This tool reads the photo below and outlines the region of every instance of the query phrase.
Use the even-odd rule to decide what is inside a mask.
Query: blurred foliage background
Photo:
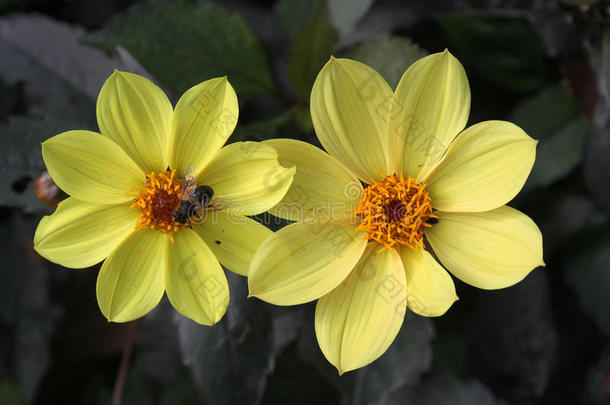
[[[431,0],[406,2],[395,0],[126,1],[112,0],[0,0],[0,270],[0,404],[109,404],[224,404],[475,404],[610,404],[610,9],[606,0]],[[330,55],[350,57],[373,66],[395,87],[404,70],[417,58],[448,48],[464,64],[472,90],[472,110],[469,124],[494,118],[514,121],[540,142],[535,167],[524,189],[511,204],[529,214],[543,230],[546,268],[534,270],[521,284],[499,291],[482,291],[455,281],[460,300],[442,318],[428,319],[409,314],[398,337],[385,355],[369,366],[341,377],[324,359],[315,341],[312,306],[277,308],[253,299],[246,302],[246,280],[228,272],[232,298],[227,314],[216,327],[201,327],[178,315],[164,302],[146,318],[127,324],[108,324],[97,308],[94,289],[98,269],[67,270],[41,259],[32,249],[33,234],[40,217],[53,211],[36,198],[35,187],[44,185],[40,142],[64,130],[96,128],[95,101],[101,84],[114,68],[145,74],[166,90],[174,102],[183,91],[202,80],[227,74],[240,99],[240,120],[231,141],[289,137],[317,144],[308,110],[309,93],[316,75]]]

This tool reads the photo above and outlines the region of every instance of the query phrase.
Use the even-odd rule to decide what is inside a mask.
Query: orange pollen
[[[140,214],[135,227],[141,227],[146,226],[164,233],[175,232],[190,224],[182,224],[175,221],[173,215],[175,210],[180,206],[182,185],[175,175],[175,170],[172,171],[168,170],[162,173],[151,172],[147,177],[146,185],[140,188],[140,193],[135,197],[135,201],[130,208],[140,208]]]
[[[428,221],[437,217],[433,212],[429,195],[425,190],[426,184],[418,184],[412,176],[405,179],[401,176],[389,175],[381,182],[374,182],[364,189],[364,194],[358,205],[356,213],[361,218],[361,223],[357,229],[369,232],[367,239],[376,241],[385,247],[381,250],[401,245],[408,246],[413,249],[423,247],[424,228],[432,226]]]

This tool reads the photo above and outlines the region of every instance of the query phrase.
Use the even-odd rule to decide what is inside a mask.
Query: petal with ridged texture
[[[451,277],[443,267],[434,259],[430,253],[423,249],[413,249],[406,247],[402,247],[398,249],[405,269],[407,288],[407,306],[414,312],[423,316],[439,316],[444,314],[458,298],[455,290],[455,286]]]
[[[151,311],[161,299],[165,288],[164,275],[167,264],[167,246],[169,239],[167,235],[147,228],[140,228],[128,236],[110,255],[103,265],[98,276],[96,288],[98,304],[102,312],[109,322],[127,322],[141,317]]]
[[[141,168],[145,173],[165,171],[168,164],[168,153],[171,137],[171,128],[173,109],[167,97],[161,89],[145,77],[132,73],[115,71],[106,81],[100,91],[97,102],[96,110],[98,125],[102,134],[117,143]]]
[[[251,295],[276,305],[294,305],[312,301],[326,294],[338,285],[352,270],[360,258],[366,246],[366,233],[356,229],[356,225],[347,223],[337,223],[327,219],[319,219],[314,221],[296,222],[285,227],[276,232],[261,245],[253,258],[248,275],[249,290]]]
[[[387,136],[390,144],[390,151],[396,160],[401,161],[401,172],[405,177],[411,176],[419,180],[425,179],[427,175],[438,163],[455,137],[465,128],[470,110],[470,91],[466,74],[460,62],[449,51],[432,54],[419,60],[409,67],[400,80],[393,97]]]
[[[433,207],[442,211],[461,212],[476,212],[487,211],[502,206],[514,198],[523,186],[534,164],[537,141],[528,136],[522,129],[512,123],[501,121],[485,121],[470,127],[461,133],[450,146],[446,156],[426,180]]]
[[[438,212],[438,223],[426,230],[426,236],[432,248],[442,264],[454,275],[466,283],[482,289],[497,289],[511,286],[520,281],[538,266],[544,266],[543,257],[542,236],[537,226],[528,216],[508,206],[504,206],[494,210],[480,213],[456,213]]]
[[[310,104],[311,115],[316,134],[326,151],[350,168],[361,180],[368,182],[372,179],[382,180],[380,173],[386,174],[397,170],[388,159],[388,142],[386,133],[388,122],[389,107],[392,99],[392,91],[388,84],[375,70],[364,64],[350,59],[338,59],[331,57],[330,61],[324,66],[318,75],[312,89]]]
[[[406,285],[404,268],[397,252],[391,248],[380,252],[378,244],[370,243],[356,267],[345,281],[317,302],[315,317],[315,329],[318,342],[323,353],[330,363],[336,367],[340,374],[365,366],[380,357],[393,342],[403,322],[406,309]]]
[[[213,189],[214,193],[212,204],[227,210],[233,215],[255,215],[266,211],[281,201],[290,187],[295,171],[294,167],[285,167],[280,164],[277,151],[273,148],[260,142],[237,142],[226,146],[221,150],[199,176],[198,183],[208,185]]]
[[[192,164],[194,176],[199,174],[218,152],[234,130],[238,117],[238,104],[237,97],[233,88],[225,77],[221,77],[205,81],[191,88],[182,95],[175,108],[172,131],[172,151],[170,155],[170,167],[182,175],[188,166]]]
[[[296,171],[292,185],[281,202],[269,210],[272,215],[295,221],[317,215],[322,211],[334,218],[346,217],[354,212],[363,194],[363,189],[359,180],[339,161],[317,147],[301,141],[289,139],[275,139],[262,142],[278,150],[280,163],[286,167],[295,167]]]
[[[130,203],[115,205],[100,205],[82,202],[70,196],[58,205],[57,209],[52,215],[44,217],[39,223],[34,238],[34,248],[41,255],[51,261],[70,268],[83,268],[91,266],[103,260],[130,234],[135,230],[135,225],[140,211],[130,208]]]
[[[48,171],[56,185],[70,195],[82,201],[97,204],[111,204],[131,201],[145,183],[146,179],[145,175],[141,170],[118,145],[111,140],[94,132],[77,130],[65,132],[55,136],[42,143],[42,155]]]
[[[200,224],[194,224],[192,228],[203,240],[216,256],[222,265],[232,271],[243,276],[247,276],[250,262],[261,243],[273,234],[271,230],[256,221],[244,216],[234,216],[225,211],[209,212]]]
[[[206,325],[212,325],[218,322],[226,311],[229,300],[229,291],[227,279],[218,261],[212,251],[196,233],[189,229],[184,229],[174,234],[174,243],[169,245],[168,252],[168,265],[166,269],[166,288],[168,297],[171,303],[178,312],[198,323]]]

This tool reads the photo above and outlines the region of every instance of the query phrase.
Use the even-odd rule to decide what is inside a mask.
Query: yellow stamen
[[[424,228],[432,226],[427,220],[438,217],[433,212],[428,194],[425,190],[426,184],[418,184],[412,176],[405,179],[401,176],[389,175],[381,182],[374,182],[365,189],[363,196],[358,205],[356,212],[362,221],[358,228],[368,232],[368,239],[376,241],[384,246],[382,250],[401,245],[408,246],[413,249],[423,247]]]
[[[130,207],[140,209],[140,214],[135,227],[140,227],[147,226],[151,228],[170,235],[170,239],[173,243],[173,237],[170,232],[176,232],[182,228],[190,225],[190,223],[184,224],[176,222],[173,215],[175,210],[180,206],[180,192],[182,185],[175,175],[175,170],[169,171],[157,174],[153,172],[148,175],[146,185],[140,188],[140,193],[135,197],[135,201]]]

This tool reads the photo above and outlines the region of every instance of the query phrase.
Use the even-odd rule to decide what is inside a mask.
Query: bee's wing
[[[191,163],[187,165],[183,174],[183,178],[191,178],[193,177],[193,173],[194,167],[192,163]]]
[[[193,195],[192,195],[196,187],[196,181],[193,175],[193,164],[189,164],[186,168],[183,175],[182,186],[182,194],[181,199],[186,200],[191,200],[191,201],[195,200]]]

